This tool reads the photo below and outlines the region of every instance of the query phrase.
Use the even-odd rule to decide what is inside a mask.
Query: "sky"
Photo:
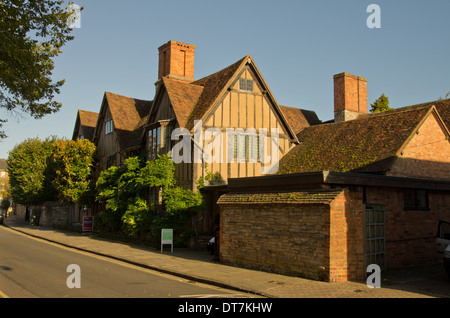
[[[73,0],[74,3],[84,8],[81,14],[80,28],[73,28],[74,40],[64,45],[62,54],[55,59],[54,81],[65,79],[65,84],[55,99],[63,104],[60,111],[38,120],[25,116],[21,118],[2,112],[0,116],[9,120],[3,127],[9,138],[0,141],[0,158],[7,158],[10,150],[29,137],[45,138],[51,136],[71,139],[78,109],[99,112],[103,96],[106,91],[139,99],[153,100],[158,70],[158,47],[172,40],[196,45],[194,78],[199,79],[222,69],[250,54],[279,104],[315,111],[320,119],[325,121],[333,118],[333,75],[344,72],[368,78],[368,106],[384,93],[389,99],[391,107],[396,108],[444,98],[450,90],[450,24],[448,20],[450,0],[419,1],[415,0],[294,0],[239,0],[218,1],[214,0],[167,0],[163,1],[143,0]],[[367,9],[370,4],[377,4],[380,10],[379,20],[372,20],[374,12]],[[367,21],[380,21],[379,28],[369,28]]]

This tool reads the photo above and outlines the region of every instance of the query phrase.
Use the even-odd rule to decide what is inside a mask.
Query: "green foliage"
[[[163,155],[165,156],[159,156],[158,160],[147,161],[146,165],[141,171],[142,176],[145,186],[150,187],[161,187],[165,188],[173,186],[176,184],[175,171],[175,167],[172,161],[169,156]]]
[[[171,159],[167,156],[161,156],[156,160],[149,161],[144,163],[142,159],[135,157],[127,159],[122,167],[112,167],[102,172],[97,182],[97,199],[106,203],[106,211],[102,212],[98,221],[99,228],[118,228],[113,225],[121,224],[121,228],[126,234],[136,237],[148,232],[157,237],[161,228],[168,227],[173,228],[179,238],[185,239],[188,235],[183,229],[192,212],[201,208],[203,200],[201,193],[183,189],[176,186],[175,167]],[[161,214],[157,214],[150,208],[145,196],[146,190],[153,187],[160,188],[163,204],[165,211]]]
[[[389,106],[389,99],[383,94],[370,106],[372,107],[370,111],[373,113],[386,111],[391,109]]]
[[[114,232],[120,231],[120,230],[122,226],[121,216],[115,211],[110,210],[106,210],[99,213],[95,216],[94,221],[94,227],[97,229],[101,229],[105,231]]]
[[[151,226],[153,220],[153,216],[150,212],[147,203],[144,199],[140,198],[136,198],[135,202],[128,205],[127,209],[121,219],[123,223],[123,228],[126,233],[132,236],[137,236],[141,233],[145,233]]]
[[[60,80],[55,83],[52,78],[52,72],[54,68],[54,58],[60,55],[62,46],[74,38],[70,34],[71,30],[66,22],[71,14],[64,6],[64,1],[60,0],[56,1],[45,0],[39,1],[17,0],[5,0],[0,2],[0,107],[12,112],[23,112],[37,119],[60,110],[61,103],[53,100],[55,95],[60,93],[60,87],[64,84],[64,80]],[[0,138],[5,138],[5,133],[1,130]],[[5,121],[5,120],[0,120],[0,128]]]
[[[10,206],[10,201],[6,199],[3,199],[1,203],[1,209],[6,210],[4,211],[8,210],[8,209]]]
[[[53,201],[57,199],[57,192],[51,181],[55,178],[55,173],[50,158],[56,137],[51,137],[44,140],[37,138],[30,138],[15,146],[9,154],[7,162],[10,186],[10,193],[15,203],[26,205],[40,204],[45,201]]]
[[[179,187],[173,187],[169,188],[164,188],[162,192],[162,197],[165,204],[166,212],[171,215],[180,216],[186,211],[191,211],[200,209],[202,207],[203,199],[200,191],[194,192],[190,190],[183,189]]]
[[[60,140],[54,143],[52,161],[53,161],[56,177],[53,181],[54,186],[58,192],[61,200],[71,204],[76,203],[80,203],[84,200],[88,200],[86,193],[91,190],[91,168],[95,149],[95,145],[87,139],[81,140],[76,141],[70,140],[66,141]]]
[[[20,204],[27,205],[41,204],[46,201],[56,201],[61,200],[70,203],[81,203],[90,187],[91,164],[95,147],[91,142],[87,141],[58,140],[55,136],[42,140],[35,138],[30,138],[19,144],[9,153],[8,161],[8,170],[10,181],[10,193],[14,201]]]

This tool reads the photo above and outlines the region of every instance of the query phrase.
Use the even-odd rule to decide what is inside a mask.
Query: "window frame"
[[[418,189],[405,189],[404,192],[404,210],[430,210],[429,205],[429,194],[428,190]]]
[[[148,150],[153,158],[156,158],[156,156],[159,152],[158,150],[160,147],[162,142],[162,138],[161,134],[162,132],[162,127],[160,126],[153,126],[155,127],[149,129],[147,135],[149,139],[148,142]]]
[[[108,135],[114,132],[114,124],[112,119],[105,121],[105,135]]]
[[[240,91],[253,92],[254,90],[254,81],[251,79],[240,78],[239,81],[239,89]]]
[[[250,162],[255,163],[260,159],[260,154],[259,150],[260,144],[260,135],[253,133],[235,133],[231,136],[233,136],[233,160],[237,160],[237,162],[241,162],[246,161]]]

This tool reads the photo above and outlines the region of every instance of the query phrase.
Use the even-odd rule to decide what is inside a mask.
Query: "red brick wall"
[[[367,187],[367,204],[381,205],[385,206],[386,255],[386,266],[389,268],[423,264],[431,264],[441,261],[441,255],[437,253],[436,244],[436,237],[438,222],[440,219],[450,221],[450,193],[438,191],[429,191],[429,209],[425,210],[405,210],[404,205],[404,189],[373,187]]]
[[[343,196],[339,197],[331,203],[330,208],[330,281],[343,281],[363,278],[364,272],[363,264],[364,258],[363,251],[363,215],[362,194],[359,192],[354,192],[346,191]]]
[[[425,178],[443,180],[450,180],[450,144],[445,133],[440,125],[438,120],[434,113],[431,113],[416,133],[407,144],[391,169],[387,175],[414,178]]]
[[[329,206],[325,205],[269,204],[264,205],[256,204],[237,204],[225,204],[220,215],[220,261],[226,264],[288,275],[304,277],[319,280],[328,280],[328,254],[329,237],[326,233],[329,216]]]
[[[221,261],[228,264],[325,281],[343,281],[363,278],[364,273],[363,262],[362,215],[362,193],[345,191],[329,204],[317,205],[293,204],[267,204],[263,205],[235,204],[225,204],[220,215],[220,257]]]

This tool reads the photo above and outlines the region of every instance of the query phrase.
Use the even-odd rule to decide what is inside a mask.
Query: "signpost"
[[[170,244],[171,246],[171,252],[173,252],[173,229],[162,229],[161,232],[161,252],[163,252],[163,245],[166,244]]]
[[[93,216],[84,216],[83,218],[82,229],[83,233],[92,232],[93,230]]]

